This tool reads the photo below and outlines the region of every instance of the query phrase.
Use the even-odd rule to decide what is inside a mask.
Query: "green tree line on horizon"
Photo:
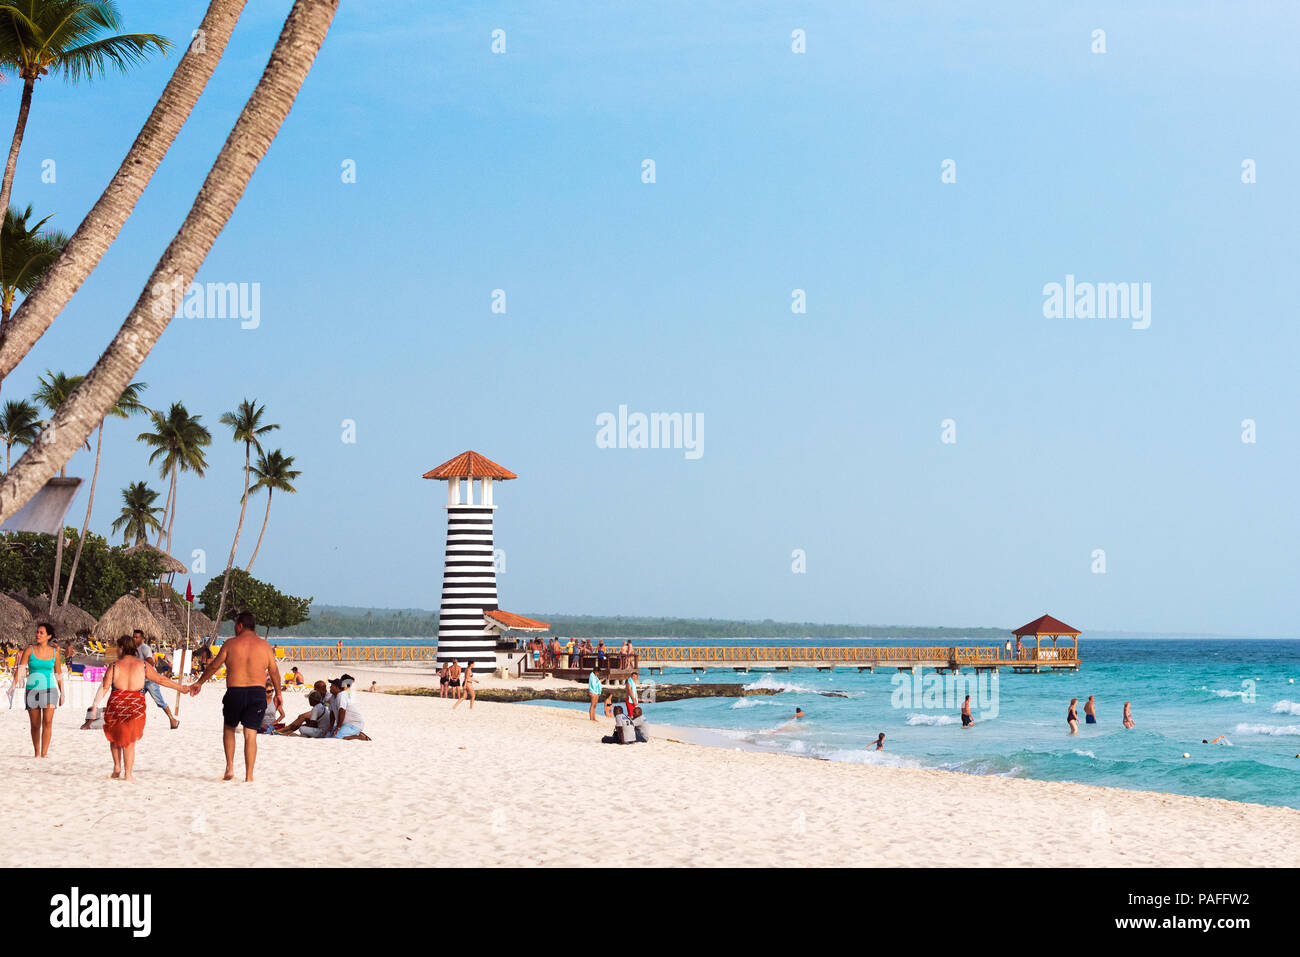
[[[802,637],[825,638],[866,637],[949,640],[968,639],[1005,639],[1010,630],[986,627],[969,628],[778,622],[770,619],[762,621],[652,617],[549,615],[531,615],[549,623],[553,635],[582,638],[642,638],[661,637],[714,639],[737,638],[783,638]],[[310,621],[280,630],[277,637],[433,638],[437,636],[438,613],[423,609],[384,609],[350,606],[312,605]]]

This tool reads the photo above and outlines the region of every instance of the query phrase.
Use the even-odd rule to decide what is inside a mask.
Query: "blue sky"
[[[498,490],[497,543],[507,554],[500,603],[511,611],[1013,626],[1048,611],[1082,628],[1295,635],[1297,447],[1294,291],[1297,207],[1293,4],[1000,4],[992,11],[951,4],[575,4],[345,3],[289,119],[197,280],[261,284],[261,320],[176,319],[141,371],[152,404],[183,400],[216,434],[207,478],[182,477],[174,553],[206,549],[209,576],[222,568],[237,516],[242,453],[216,419],[247,395],[267,404],[280,446],[304,469],[297,496],[277,497],[256,573],[288,591],[333,603],[436,608],[445,524],[445,487],[419,475],[470,447],[520,474]],[[3,387],[6,398],[30,392],[44,369],[85,372],[134,302],[261,71],[290,2],[254,0],[192,117],[103,265]],[[109,179],[174,67],[176,56],[75,89],[49,78],[38,85],[13,195],[70,232]],[[1081,281],[1151,283],[1151,323],[1043,317],[1043,286],[1071,274]],[[596,416],[619,409],[702,415],[705,453],[596,447]],[[165,492],[135,436],[145,424],[110,421],[93,527],[106,532],[127,482],[145,478]],[[124,3],[125,26],[187,40],[204,2]],[[239,560],[247,561],[260,522],[262,500],[253,502]],[[20,87],[0,86],[0,120],[12,122]],[[807,314],[791,312],[792,289],[806,290]],[[491,312],[492,290],[506,290],[506,314]],[[957,442],[941,443],[942,420],[955,419]],[[505,30],[506,54],[491,53],[492,30]],[[56,183],[40,181],[45,158],[57,161]],[[943,160],[956,161],[956,183],[940,182]],[[1257,183],[1241,182],[1244,159],[1256,161]],[[341,442],[343,419],[356,421],[356,443]],[[806,54],[791,52],[794,29],[806,31]],[[791,572],[794,549],[806,552],[806,574]],[[80,454],[69,472],[89,476],[91,458]],[[1241,442],[1246,418],[1257,422],[1257,442]],[[655,160],[656,183],[641,182],[645,158]]]

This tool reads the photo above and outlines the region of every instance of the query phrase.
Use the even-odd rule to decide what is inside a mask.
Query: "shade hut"
[[[1051,616],[1046,614],[1017,629],[1013,633],[1018,639],[1031,637],[1035,639],[1033,660],[1078,660],[1078,630]],[[1057,640],[1061,637],[1071,637],[1073,648],[1057,648]],[[1041,640],[1045,637],[1051,637],[1052,648],[1046,651],[1041,648]]]
[[[146,553],[151,553],[157,556],[165,573],[169,574],[182,573],[187,570],[185,565],[164,551],[148,543],[143,543],[124,550],[126,555],[132,555]]]
[[[97,626],[96,619],[87,612],[75,605],[69,604],[57,609],[53,616],[53,623],[57,630],[57,637],[62,640],[76,636],[84,638],[94,634]]]
[[[24,606],[31,615],[36,616],[48,615],[49,597],[46,593],[38,597],[31,596],[24,590],[17,590],[4,593],[9,597]]]
[[[0,639],[24,649],[33,639],[35,634],[35,620],[24,604],[5,594],[0,594]]]
[[[181,635],[171,623],[152,614],[144,604],[131,596],[127,595],[120,598],[110,606],[100,618],[96,630],[96,635],[111,651],[120,635],[129,634],[138,629],[143,632],[150,643],[167,642],[178,646],[182,641]]]

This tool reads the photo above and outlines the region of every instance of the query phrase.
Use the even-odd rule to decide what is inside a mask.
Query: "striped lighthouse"
[[[476,452],[467,451],[423,474],[425,479],[445,480],[448,484],[446,542],[438,634],[438,662],[475,662],[480,671],[495,665],[502,637],[507,630],[542,631],[548,625],[501,611],[498,607],[493,528],[493,482],[516,479],[513,473]]]

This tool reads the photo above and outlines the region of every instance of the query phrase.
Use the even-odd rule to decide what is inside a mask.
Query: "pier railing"
[[[329,645],[315,646],[294,646],[278,646],[278,656],[286,660],[303,661],[427,661],[436,659],[437,648],[433,646],[395,646],[363,645],[338,647]]]

